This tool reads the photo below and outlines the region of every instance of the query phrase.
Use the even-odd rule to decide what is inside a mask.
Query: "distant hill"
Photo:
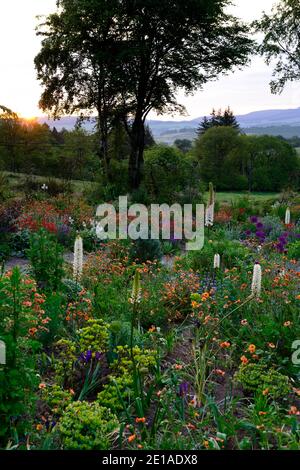
[[[287,138],[295,136],[300,136],[300,108],[294,109],[286,109],[257,111],[242,115],[237,116],[237,119],[244,132],[248,134],[255,134],[260,135],[264,134],[275,135],[281,135]],[[195,119],[178,121],[172,120],[165,121],[155,120],[151,120],[147,121],[157,142],[164,142],[171,145],[177,139],[188,139],[192,140],[195,138],[196,130],[203,117],[200,117]],[[63,128],[70,130],[76,125],[76,117],[64,117],[58,121],[49,120],[45,117],[39,118],[39,122],[46,123],[51,127],[55,126],[59,130]],[[89,130],[93,130],[93,121],[85,123],[85,128]]]

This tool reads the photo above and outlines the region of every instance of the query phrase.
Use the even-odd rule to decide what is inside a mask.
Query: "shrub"
[[[214,254],[219,253],[221,257],[221,262],[223,266],[229,269],[240,264],[240,263],[248,260],[251,256],[250,252],[247,248],[237,241],[225,240],[221,240],[207,241],[201,251],[189,252],[183,263],[188,265],[193,271],[201,271],[209,269],[212,269],[213,265]]]
[[[300,240],[298,240],[288,246],[288,258],[290,259],[294,259],[299,260],[300,258]]]
[[[24,415],[31,412],[35,400],[34,392],[38,382],[34,352],[38,350],[41,345],[38,339],[40,332],[47,331],[44,312],[41,306],[44,301],[43,297],[36,293],[36,287],[33,280],[22,278],[19,269],[15,267],[11,274],[0,278],[0,340],[6,344],[6,364],[0,367],[0,414],[1,418],[0,435],[0,441],[4,436],[8,436],[12,427],[22,434],[30,425],[30,419],[23,420]]]
[[[81,352],[84,352],[89,350],[93,352],[103,352],[107,351],[108,347],[109,333],[108,329],[109,325],[102,320],[97,320],[91,319],[87,321],[87,326],[79,330],[79,344]]]
[[[238,382],[240,382],[244,389],[250,391],[261,393],[264,391],[273,398],[286,398],[291,389],[288,377],[273,369],[268,369],[265,364],[253,363],[249,363],[245,365],[241,365],[235,377]]]
[[[64,273],[63,266],[63,250],[62,248],[51,234],[42,229],[37,233],[33,233],[30,238],[30,247],[27,253],[31,263],[33,274],[40,288],[48,290],[56,290],[61,286]]]
[[[132,243],[130,251],[130,257],[132,261],[137,261],[141,263],[148,261],[160,260],[162,256],[161,244],[160,244],[159,240],[151,239],[142,240],[144,239],[138,239]]]
[[[70,403],[59,423],[59,429],[64,449],[75,450],[107,450],[111,449],[114,436],[118,429],[118,420],[108,409],[100,406],[97,402],[91,403],[85,401]]]
[[[172,203],[178,201],[178,195],[190,184],[192,175],[196,173],[193,170],[191,161],[177,149],[173,147],[162,145],[158,145],[153,147],[145,152],[144,175],[144,185],[148,194],[151,195],[151,202],[164,203]]]

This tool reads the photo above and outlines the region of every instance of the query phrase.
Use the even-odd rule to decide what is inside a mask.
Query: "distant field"
[[[275,198],[279,196],[279,193],[270,193],[256,192],[250,193],[246,191],[244,192],[217,192],[216,197],[217,201],[221,203],[229,203],[234,202],[243,197],[248,197],[253,200],[261,201]],[[12,189],[16,189],[27,179],[25,178],[30,178],[41,182],[41,184],[46,181],[49,177],[34,175],[30,175],[19,173],[4,172],[5,175],[8,176],[9,184]],[[80,193],[92,188],[95,184],[94,182],[78,180],[71,180],[71,184],[73,185],[74,191]],[[53,180],[61,181],[61,179],[52,177],[52,181]],[[207,200],[208,196],[207,192],[205,199]],[[300,155],[300,148],[299,153]]]
[[[62,181],[62,179],[53,177],[42,176],[36,175],[30,175],[21,173],[3,172],[9,178],[9,184],[12,188],[16,188],[22,184],[26,179],[32,179],[36,181],[41,181],[41,183],[45,182],[48,179],[59,181]],[[75,180],[71,180],[71,184],[74,186],[74,191],[78,192],[82,192],[86,189],[90,189],[96,183],[89,181]]]
[[[269,193],[255,192],[251,193],[247,192],[217,192],[216,194],[216,198],[218,202],[223,203],[229,203],[234,202],[241,198],[245,197],[249,197],[249,199],[254,200],[261,201],[270,199],[275,198],[279,196],[279,193]],[[207,196],[208,198],[208,192],[207,194],[206,198]]]

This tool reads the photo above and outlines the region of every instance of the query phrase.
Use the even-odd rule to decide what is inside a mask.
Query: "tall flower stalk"
[[[138,308],[138,304],[140,303],[141,299],[141,290],[140,273],[138,269],[137,269],[134,276],[133,282],[132,293],[130,299],[129,297],[129,302],[133,305],[133,309],[131,321],[131,331],[130,344],[131,354],[133,357],[132,349],[133,351],[133,341],[134,325],[137,318],[138,326],[138,330],[139,332],[141,328],[140,323],[140,318]]]
[[[262,272],[262,271],[259,263],[257,263],[254,265],[253,272],[252,283],[251,288],[252,296],[259,298],[261,293]]]
[[[210,181],[209,186],[209,197],[207,206],[205,212],[205,226],[209,227],[212,226],[213,226],[214,220],[214,214],[215,198],[215,194],[213,186],[213,185]]]
[[[290,210],[291,209],[287,208],[285,214],[285,225],[289,225],[291,221],[291,217]]]
[[[214,255],[214,260],[213,265],[214,269],[219,269],[220,267],[220,256],[218,253]]]
[[[83,266],[83,242],[82,238],[78,235],[76,238],[74,245],[74,249],[73,270],[73,279],[78,283],[80,280],[82,276]]]

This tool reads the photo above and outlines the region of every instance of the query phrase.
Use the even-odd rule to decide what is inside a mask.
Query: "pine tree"
[[[223,126],[232,127],[237,130],[240,130],[240,128],[236,118],[233,113],[229,106],[222,112],[221,108],[217,112],[213,109],[211,115],[210,113],[210,118],[204,117],[199,126],[197,132],[199,136],[203,135],[207,130],[213,127],[218,127]]]

